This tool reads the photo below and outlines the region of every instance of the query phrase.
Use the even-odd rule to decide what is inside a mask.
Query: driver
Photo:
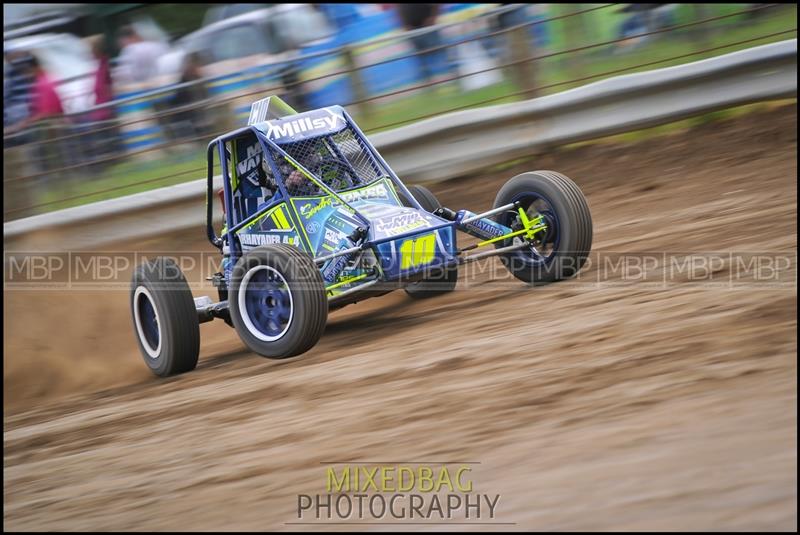
[[[296,157],[299,162],[314,175],[314,178],[322,182],[335,191],[346,189],[355,185],[353,177],[348,178],[351,174],[346,167],[337,159],[330,157],[326,158],[322,156],[318,150],[309,150],[300,157]],[[322,189],[313,181],[306,176],[298,169],[281,157],[278,163],[279,170],[289,194],[293,196],[323,195]],[[262,165],[269,166],[265,160]]]
[[[282,159],[278,167],[280,174],[284,179],[284,183],[290,195],[298,196],[307,195],[315,195],[319,193],[319,189],[313,182],[309,180],[298,170],[287,161]],[[262,186],[266,187],[274,192],[277,192],[278,187],[266,158],[262,158],[262,165],[263,175],[265,179]]]
[[[308,179],[298,170],[287,164],[287,169],[283,172],[286,177],[285,182],[287,188],[293,195],[315,195],[320,193],[320,188],[310,180]]]

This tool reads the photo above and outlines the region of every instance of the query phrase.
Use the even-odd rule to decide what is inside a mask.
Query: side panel
[[[322,256],[332,253],[343,238],[351,234],[361,224],[349,210],[344,209],[339,201],[330,195],[322,196],[293,197],[290,201],[296,217],[301,225],[300,231],[306,241],[317,256]],[[384,206],[395,207],[401,204],[390,181],[385,179],[380,179],[360,188],[342,191],[338,194],[348,203],[360,211],[363,206]]]
[[[305,249],[296,228],[289,215],[286,203],[281,203],[239,231],[238,236],[244,251],[257,246],[275,243],[285,243]]]
[[[375,246],[384,276],[386,280],[393,280],[404,279],[426,270],[439,267],[453,265],[458,261],[455,255],[456,243],[453,227],[449,226],[427,232],[423,232],[381,243]]]
[[[443,220],[426,212],[418,210],[414,208],[373,204],[366,206],[358,205],[359,211],[369,219],[371,224],[370,235],[370,240],[381,240],[400,236],[405,234],[422,232],[425,228],[432,228],[442,224]]]

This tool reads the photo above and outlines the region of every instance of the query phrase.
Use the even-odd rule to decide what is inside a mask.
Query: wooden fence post
[[[354,105],[355,109],[355,114],[361,119],[368,116],[370,112],[370,103],[366,101],[368,96],[361,72],[355,60],[355,53],[352,46],[348,44],[343,51],[346,68],[349,72],[349,79],[353,92],[354,100],[358,103]]]
[[[523,26],[506,32],[506,54],[507,62],[520,62],[506,68],[507,75],[514,81],[520,91],[525,91],[524,98],[533,98],[537,96],[535,68],[535,62],[531,60],[522,61],[534,56],[534,49],[528,32],[529,26]]]

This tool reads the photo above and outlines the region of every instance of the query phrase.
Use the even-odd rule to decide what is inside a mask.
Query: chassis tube
[[[242,252],[235,239],[235,235],[232,231],[233,225],[232,194],[230,179],[229,175],[225,150],[225,141],[218,138],[217,145],[220,159],[223,182],[223,186],[225,201],[225,215],[227,231],[226,234],[227,240],[227,244],[230,250],[231,258],[235,263],[238,260]]]
[[[496,213],[502,209],[506,209],[506,206],[481,214],[474,214],[466,210],[461,210],[458,212],[455,220],[456,228],[461,231],[484,240],[495,238],[512,233],[512,229],[493,220],[486,217],[486,214]]]
[[[472,222],[476,220],[491,216],[501,212],[515,208],[517,206],[516,203],[511,203],[491,210],[480,214],[476,214],[467,218],[461,219],[460,223],[464,224]]]
[[[373,285],[380,282],[380,278],[376,278],[360,285],[349,289],[329,298],[328,301],[329,303],[357,292]]]
[[[465,256],[459,257],[459,264],[461,265],[487,257],[494,256],[521,249],[529,246],[528,242],[523,244],[514,245]]]
[[[206,201],[207,231],[207,236],[211,244],[222,250],[222,240],[216,236],[213,226],[213,168],[214,150],[217,144],[213,141],[207,146],[207,197]]]
[[[396,235],[368,241],[361,245],[346,249],[321,257],[315,259],[315,263],[321,263],[339,256],[367,249],[373,246],[428,232],[434,231],[451,226],[455,229],[463,231],[480,238],[484,239],[488,236],[479,235],[467,228],[463,228],[458,222],[450,221],[443,221],[442,223],[427,228],[419,229]],[[504,210],[515,207],[513,203],[496,209],[486,213],[472,216],[465,222],[474,221]],[[508,231],[510,234],[511,230],[509,227]],[[493,235],[488,238],[494,237]]]
[[[365,246],[359,245],[354,247],[341,250],[326,256],[320,257],[314,259],[315,263],[323,263],[334,258],[344,255],[361,251],[366,248]]]
[[[364,142],[369,151],[372,155],[389,173],[395,185],[400,187],[401,190],[413,205],[414,208],[427,212],[417,201],[403,183],[397,176],[392,169],[353,120],[347,112],[343,109],[343,113],[346,120]]]

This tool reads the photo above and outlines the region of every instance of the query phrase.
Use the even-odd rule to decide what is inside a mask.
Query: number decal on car
[[[435,233],[429,234],[411,239],[405,240],[399,249],[401,258],[401,270],[428,264],[434,259],[436,237]]]

